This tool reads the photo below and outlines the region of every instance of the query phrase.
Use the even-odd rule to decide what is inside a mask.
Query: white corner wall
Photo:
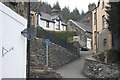
[[[2,72],[2,79],[3,78],[26,78],[26,53],[27,49],[26,51],[27,42],[26,38],[21,35],[21,31],[23,31],[26,27],[27,29],[27,21],[22,17],[0,2],[0,23],[1,21],[0,28],[0,67],[1,69],[1,63],[2,65],[2,71],[1,70],[0,72]],[[1,56],[2,56],[1,54],[3,54],[5,53],[6,53],[2,58],[2,59],[1,61]],[[8,50],[7,54],[6,52],[6,50]],[[2,52],[1,50],[3,50],[3,53]],[[9,49],[13,48],[12,49],[12,50]],[[2,61],[2,64],[1,62]],[[0,74],[1,76],[1,73]]]
[[[0,24],[0,80],[2,79],[2,24]],[[0,11],[0,18],[2,17],[1,14],[3,12]],[[0,23],[1,21],[2,23],[2,19],[0,19]],[[0,9],[1,11],[1,6],[0,4]]]

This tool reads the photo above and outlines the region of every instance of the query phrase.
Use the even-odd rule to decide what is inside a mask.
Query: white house
[[[36,26],[38,25],[39,26],[46,30],[51,31],[66,31],[67,27],[66,29],[67,25],[68,24],[63,23],[59,15],[52,16],[52,15],[45,13],[42,12],[38,13],[31,11],[31,15],[32,19],[30,20],[32,20],[32,24]]]
[[[27,20],[22,17],[13,11],[8,7],[7,7],[2,3],[0,1],[0,23],[1,21],[0,28],[0,79],[3,78],[26,78],[26,50],[27,42],[26,38],[21,35],[21,31],[23,31],[26,27],[27,29]]]

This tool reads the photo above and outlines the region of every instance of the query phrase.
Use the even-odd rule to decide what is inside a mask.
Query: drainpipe
[[[96,54],[98,52],[97,47],[98,49],[97,45],[98,47],[97,38],[98,40],[97,31],[97,7],[96,10]]]
[[[27,76],[27,80],[30,80],[30,39],[27,39],[27,73],[28,71]],[[30,0],[29,0],[28,5],[28,17],[27,24],[27,28],[30,28]]]

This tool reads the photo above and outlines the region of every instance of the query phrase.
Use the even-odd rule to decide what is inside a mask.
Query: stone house
[[[91,41],[92,37],[91,39],[92,34],[91,30],[92,32],[91,27],[88,26],[82,23],[76,21],[70,20],[69,20],[67,24],[68,24],[67,30],[70,31],[76,31],[78,35],[79,36],[75,36],[74,35],[73,40],[79,42],[81,48],[82,47],[86,47],[90,49],[91,49]]]
[[[107,16],[107,14],[105,10],[107,9],[104,7],[108,6],[107,2],[108,4],[109,0],[99,0],[97,7],[93,10],[92,11],[92,39],[93,43],[92,41],[93,45],[92,43],[93,49],[93,51],[96,52],[103,52],[110,49],[111,47],[112,49],[112,35],[110,31],[108,30],[108,26],[106,22]]]
[[[54,15],[51,14],[50,16],[50,14],[41,12],[39,13],[32,11],[31,12],[31,22],[32,20],[31,24],[35,26],[39,26],[46,30],[51,31],[66,31],[67,24],[63,23],[60,16],[57,14],[55,16],[56,11],[55,14],[53,11]]]
[[[90,3],[88,6],[88,10],[86,14],[85,12],[85,14],[80,21],[80,23],[84,24],[90,27],[91,29],[92,27],[92,10],[96,8],[96,4],[94,3]],[[91,36],[89,40],[88,38],[87,41],[90,42],[90,40],[92,45],[92,43],[91,39],[92,41],[92,35],[88,35]],[[92,46],[91,47],[92,49]]]
[[[75,41],[79,41],[81,47],[85,46],[90,49],[92,48],[92,44],[91,46],[92,42],[92,11],[95,7],[96,9],[96,7],[95,3],[91,3],[93,4],[89,4],[88,7],[88,12],[86,13],[85,14],[80,21],[81,22],[72,21],[74,20],[69,20],[67,29],[69,30],[76,31],[77,29],[78,32],[79,37],[78,35],[78,37],[76,36],[73,37],[74,42]],[[72,23],[75,25],[70,24]],[[76,26],[78,27],[75,27]]]

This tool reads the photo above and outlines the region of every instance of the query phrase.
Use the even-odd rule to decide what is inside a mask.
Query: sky
[[[83,9],[85,13],[86,12],[88,11],[88,7],[89,3],[96,3],[97,5],[98,1],[99,0],[42,0],[40,1],[47,2],[49,5],[50,3],[52,7],[57,1],[58,1],[62,9],[63,8],[66,6],[69,7],[70,11],[73,11],[74,8],[77,8],[79,11],[80,13]]]

